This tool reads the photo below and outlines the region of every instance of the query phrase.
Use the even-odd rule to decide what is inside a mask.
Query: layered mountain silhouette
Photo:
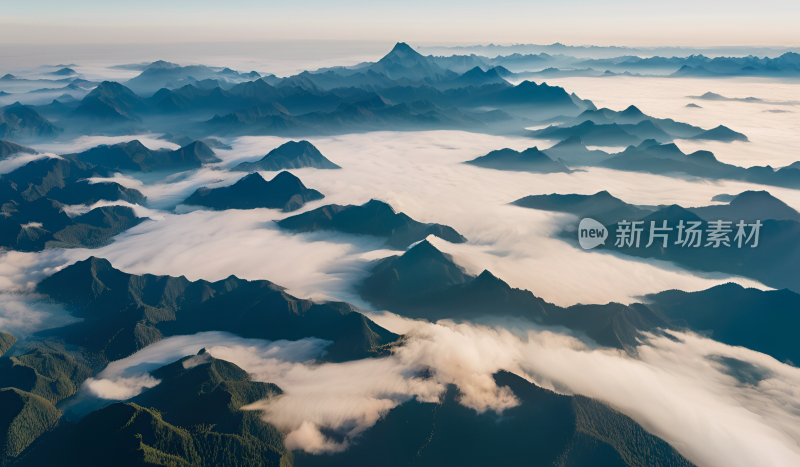
[[[597,149],[593,150],[588,149],[584,144],[580,136],[572,136],[542,151],[554,160],[560,160],[571,166],[593,166],[610,157],[608,153]]]
[[[38,107],[43,113],[54,118],[72,135],[103,133],[117,135],[137,133],[147,130],[176,135],[190,134],[202,138],[213,136],[267,135],[297,137],[388,130],[462,129],[499,134],[518,134],[532,121],[542,121],[555,116],[574,117],[584,111],[597,112],[595,104],[557,86],[523,80],[515,86],[507,82],[534,75],[516,74],[509,70],[525,63],[546,63],[563,61],[564,57],[519,54],[493,59],[482,57],[425,57],[404,43],[398,43],[388,54],[375,63],[364,63],[351,67],[332,67],[281,78],[198,65],[184,66],[162,61],[134,67],[142,70],[140,75],[124,83],[108,81],[91,83],[69,77],[63,94],[80,98],[76,105],[64,101],[61,97],[50,105]],[[666,119],[656,119],[628,109],[619,113],[618,121],[598,125],[617,123],[629,139],[615,144],[635,144],[644,139],[652,138],[662,142],[698,136],[704,129]],[[724,139],[732,136],[714,132],[705,136]],[[588,145],[594,136],[581,134]],[[573,127],[585,120],[570,123]],[[600,132],[617,130],[600,128]]]
[[[618,125],[635,125],[648,121],[661,130],[675,138],[689,138],[697,135],[705,131],[701,128],[684,123],[678,122],[671,119],[656,118],[645,114],[635,106],[631,105],[622,111],[616,111],[606,108],[585,111],[569,122],[564,126],[571,126],[578,125],[587,121],[591,121],[598,125],[604,125],[616,123]]]
[[[213,150],[214,149],[220,149],[229,150],[233,147],[213,138],[206,138],[201,140],[197,140],[187,135],[174,135],[170,133],[166,133],[157,139],[166,140],[178,145],[182,148],[191,144],[196,141],[200,141]]]
[[[601,146],[626,146],[640,142],[642,138],[632,135],[624,130],[621,126],[614,123],[606,125],[597,125],[592,121],[588,120],[573,127],[549,127],[544,129],[531,132],[531,136],[542,139],[563,140],[573,137],[578,137],[587,144]]]
[[[574,100],[563,88],[556,86],[550,86],[545,83],[537,84],[526,80],[513,87],[505,87],[495,92],[481,96],[477,96],[469,100],[468,104],[474,106],[489,106],[519,111],[523,110],[544,112],[551,114],[557,112],[573,115],[583,109],[576,104]]]
[[[785,101],[787,100],[775,101],[752,97],[740,98],[734,98],[728,97],[712,92],[707,92],[700,96],[686,96],[689,98],[713,101],[729,101],[749,103],[757,103],[773,105],[785,105],[794,106],[800,104],[800,101]],[[783,110],[767,110],[767,112],[787,112]]]
[[[459,76],[450,80],[438,84],[438,89],[465,88],[471,86],[478,87],[491,84],[500,85],[511,87],[511,84],[504,80],[503,75],[507,76],[511,73],[501,67],[491,68],[485,71],[480,66],[477,66],[465,72]]]
[[[211,149],[201,141],[195,141],[177,150],[150,150],[137,140],[111,145],[101,145],[78,154],[68,154],[61,157],[74,161],[78,161],[95,166],[101,166],[116,170],[127,171],[142,171],[146,172],[180,170],[186,170],[200,167],[202,164],[220,162]]]
[[[779,360],[795,365],[800,359],[800,346],[794,337],[795,331],[800,325],[800,294],[787,290],[761,290],[743,287],[737,284],[729,283],[698,292],[688,292],[673,290],[647,295],[648,306],[675,322],[707,335],[715,340],[734,346],[741,346],[770,355]],[[751,368],[749,383],[758,383],[759,368]]]
[[[89,181],[83,180],[65,186],[62,188],[56,187],[49,191],[47,197],[66,205],[73,205],[82,204],[91,205],[101,200],[118,201],[125,201],[129,203],[143,205],[146,199],[138,190],[130,188],[124,187],[115,182],[101,182],[93,183]]]
[[[521,198],[511,204],[535,209],[568,213],[597,220],[607,226],[610,240],[600,248],[639,257],[650,257],[673,262],[687,268],[710,272],[721,272],[753,278],[769,286],[800,291],[800,285],[790,272],[800,252],[794,244],[800,240],[800,213],[765,191],[747,191],[735,196],[726,204],[685,208],[679,205],[639,206],[628,204],[604,191],[593,195],[540,195]],[[642,221],[639,247],[628,245],[617,247],[614,240],[621,221]],[[728,247],[703,247],[708,243],[705,232],[709,227],[708,222],[729,221]],[[703,233],[700,247],[687,247],[678,241],[678,224],[682,221],[686,228],[690,222],[700,222]],[[735,239],[740,221],[750,224],[761,223],[758,246],[753,248],[743,240],[741,249]],[[648,247],[652,222],[659,229],[665,220],[672,230],[658,233],[665,233],[669,236],[665,249],[662,237],[654,237],[654,242]],[[576,233],[564,231],[561,236],[574,240]],[[747,226],[745,234],[749,237],[751,228]]]
[[[233,112],[222,116],[218,115],[204,123],[202,130],[208,133],[228,136],[253,134],[257,135],[300,136],[304,135],[339,134],[363,131],[478,128],[486,126],[483,122],[453,107],[443,108],[426,99],[420,99],[394,105],[375,105],[375,99],[367,99],[349,103],[341,103],[330,111],[307,113],[294,116],[288,114],[252,116],[241,111]]]
[[[138,190],[123,187],[115,182],[91,183],[85,179],[96,176],[109,177],[108,169],[94,167],[60,158],[47,158],[33,161],[11,172],[0,177],[0,226],[0,246],[23,251],[39,251],[45,248],[68,248],[81,247],[96,248],[112,242],[112,237],[146,220],[136,216],[132,208],[121,206],[108,206],[96,208],[82,215],[71,217],[64,212],[65,204],[82,204],[91,205],[100,200],[119,201],[141,204],[146,200]]]
[[[52,75],[61,76],[70,76],[75,75],[78,73],[76,71],[68,67],[64,67],[51,73]]]
[[[611,58],[569,61],[569,67],[591,67],[611,70],[618,73],[638,72],[664,76],[705,78],[738,76],[783,78],[794,77],[799,74],[797,66],[800,61],[800,55],[794,52],[787,52],[777,57],[767,53],[757,55],[745,53],[740,57],[723,55],[710,57],[701,53],[684,56],[680,53],[672,57],[667,57],[656,55],[643,58],[636,56],[627,55]]]
[[[71,218],[66,215],[61,204],[46,198],[41,198],[32,202],[8,203],[2,207],[4,216],[0,219],[3,231],[0,235],[0,246],[21,251],[40,251],[46,248],[98,248],[106,245],[113,241],[113,237],[143,222],[147,218],[138,218],[132,208],[124,206],[106,206],[96,208],[84,214]]]
[[[52,140],[62,133],[63,129],[56,126],[51,123],[30,107],[17,102],[13,104],[5,107],[0,112],[0,139],[16,141]]]
[[[699,134],[689,139],[702,140],[709,140],[725,142],[740,141],[747,142],[749,141],[745,135],[734,131],[724,126],[721,125],[717,127]]]
[[[559,212],[572,214],[580,218],[588,217],[605,224],[613,223],[622,220],[636,220],[648,214],[652,211],[626,203],[604,190],[593,195],[570,194],[566,195],[556,194],[527,196],[510,203],[517,206],[539,210]]]
[[[140,113],[145,109],[145,101],[127,87],[115,82],[103,81],[93,90],[83,98],[79,106],[72,112],[71,116],[88,120],[94,123],[108,124],[127,123],[141,123]]]
[[[591,305],[576,305],[564,308],[546,302],[526,290],[512,288],[489,272],[484,271],[476,277],[467,273],[446,254],[424,241],[400,256],[392,256],[379,261],[358,290],[362,296],[379,307],[411,317],[431,320],[446,319],[474,319],[484,317],[521,317],[543,325],[562,326],[589,337],[601,345],[635,352],[644,331],[658,334],[662,329],[688,329],[729,345],[742,346],[766,353],[782,361],[787,360],[794,362],[800,357],[800,345],[791,336],[800,319],[797,306],[800,301],[800,294],[789,290],[765,291],[744,288],[735,284],[727,284],[699,292],[668,291],[646,296],[646,303]],[[779,273],[788,274],[789,262],[777,263],[771,255],[766,261],[775,263]],[[643,248],[648,239],[646,231],[639,250],[656,251],[660,248]],[[705,249],[693,249],[692,254],[700,257]],[[684,219],[699,219],[686,210]],[[671,243],[664,251],[681,249]],[[614,231],[609,226],[609,235],[613,237]]]
[[[315,190],[307,188],[297,177],[286,171],[278,173],[272,180],[267,181],[258,173],[249,174],[230,186],[215,188],[202,187],[197,190],[181,204],[207,207],[218,210],[231,209],[247,209],[266,208],[281,209],[286,212],[297,210],[307,202],[321,199],[325,196]]]
[[[511,203],[517,206],[540,210],[568,213],[580,217],[589,217],[606,224],[616,223],[622,220],[637,220],[668,206],[640,206],[629,204],[611,195],[605,190],[592,195],[566,194],[535,195],[522,198]],[[715,201],[727,203],[707,206],[685,208],[707,222],[719,220],[737,222],[741,220],[748,222],[765,219],[800,221],[800,213],[766,191],[746,191],[736,195],[726,195],[724,199],[716,197]]]
[[[253,172],[258,171],[275,171],[308,167],[320,169],[336,169],[341,168],[325,158],[315,146],[307,141],[303,140],[298,142],[294,141],[290,141],[272,150],[260,160],[252,163],[248,162],[241,163],[231,169],[233,171]]]
[[[107,178],[111,176],[112,172],[104,167],[93,166],[60,158],[46,158],[33,161],[1,177],[3,187],[3,194],[8,197],[20,197],[29,202],[45,196],[52,190],[58,188],[64,188],[68,185],[96,177]]]
[[[539,173],[570,173],[572,172],[563,161],[555,161],[536,147],[533,147],[520,152],[512,149],[507,148],[493,151],[484,156],[465,162],[471,165],[499,170],[520,171]]]
[[[455,78],[457,74],[449,70],[443,69],[434,63],[430,62],[423,56],[414,50],[404,42],[398,42],[391,51],[376,63],[369,66],[368,70],[385,76],[393,80],[404,78],[413,81],[427,80],[430,81],[442,81]]]
[[[336,302],[320,303],[295,298],[285,292],[283,288],[267,281],[245,281],[234,276],[215,282],[193,281],[180,277],[128,274],[113,268],[107,260],[93,257],[74,264],[50,276],[37,286],[37,291],[67,308],[75,317],[82,318],[82,322],[40,332],[40,336],[60,339],[68,344],[80,346],[89,355],[102,362],[123,358],[164,337],[215,330],[231,332],[246,337],[274,340],[313,337],[334,341],[328,349],[326,359],[340,361],[379,355],[385,346],[397,340],[398,336],[380,327],[345,303]]]
[[[689,208],[687,209],[705,220],[718,220],[755,222],[760,219],[766,219],[800,221],[800,213],[766,191],[746,191],[732,197],[727,203],[702,207]]]
[[[737,180],[760,184],[792,188],[800,188],[800,170],[791,166],[782,168],[776,171],[771,166],[757,166],[746,168],[720,162],[711,152],[702,150],[689,154],[685,154],[673,143],[662,145],[653,140],[647,140],[636,146],[630,146],[624,151],[599,162],[596,165],[617,170],[644,172],[662,175],[670,175],[683,174],[715,180]]]
[[[779,220],[764,218],[746,207],[737,215],[737,206],[732,203],[730,209],[725,211],[700,209],[686,209],[677,205],[667,206],[640,219],[643,223],[639,248],[634,245],[618,247],[609,242],[600,247],[633,256],[659,259],[673,262],[689,269],[711,272],[721,272],[755,279],[770,287],[800,291],[800,285],[792,271],[800,255],[797,243],[800,238],[800,222],[796,220]],[[709,240],[705,232],[710,226],[696,212],[711,217],[715,221],[733,217],[727,241],[730,247],[722,246],[715,248],[707,245]],[[676,228],[682,220],[686,227],[691,222],[700,222],[703,235],[699,247],[687,246],[677,242],[678,232]],[[754,238],[748,243],[744,242],[750,234],[750,227],[746,228],[741,249],[735,239],[738,229],[735,224],[755,216],[760,223],[758,247],[752,247]],[[664,221],[674,229],[667,232],[667,248],[663,247],[663,239],[656,237],[652,245],[648,248],[652,221],[656,227],[662,227]],[[617,223],[607,226],[611,238],[617,230]],[[765,214],[777,208],[766,208]],[[715,215],[720,215],[723,219],[717,219]]]
[[[402,213],[397,213],[389,204],[375,200],[371,200],[363,205],[329,205],[278,221],[282,228],[296,232],[309,232],[331,230],[360,235],[370,235],[387,238],[387,245],[399,249],[403,249],[432,235],[439,237],[452,243],[463,243],[468,241],[452,228],[445,225],[419,222]]]
[[[446,319],[471,319],[483,316],[509,316],[525,318],[540,324],[567,327],[588,336],[600,345],[633,351],[638,344],[640,332],[672,327],[665,319],[640,304],[630,306],[614,303],[603,305],[579,305],[563,308],[546,302],[526,290],[515,289],[485,270],[477,277],[468,274],[447,255],[439,251],[427,241],[423,241],[400,256],[392,256],[379,261],[359,289],[360,294],[378,307],[411,317],[431,320]]]
[[[544,139],[563,140],[573,137],[580,137],[585,144],[603,146],[625,146],[638,144],[645,140],[654,140],[660,143],[668,143],[678,138],[713,139],[717,138],[721,141],[733,141],[731,133],[718,129],[705,131],[701,128],[667,119],[654,118],[645,114],[635,106],[630,106],[624,110],[619,112],[607,108],[595,109],[588,109],[566,123],[530,132],[531,136]],[[747,138],[736,132],[736,138]]]
[[[261,77],[257,72],[241,73],[227,68],[222,69],[199,65],[182,66],[161,60],[150,64],[137,76],[127,81],[125,85],[137,93],[145,95],[151,94],[163,88],[173,88],[188,84],[201,83],[205,81],[213,81],[221,85],[232,85],[239,82],[257,79]]]

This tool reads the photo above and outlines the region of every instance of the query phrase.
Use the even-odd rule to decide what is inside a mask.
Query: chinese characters
[[[648,233],[649,238],[645,246],[647,248],[654,244],[666,249],[670,244],[677,245],[681,248],[691,248],[708,247],[712,248],[731,247],[742,248],[748,245],[752,248],[758,247],[761,224],[760,219],[752,223],[746,223],[743,219],[733,226],[733,222],[720,220],[707,222],[706,230],[702,228],[703,221],[688,221],[680,220],[676,226],[670,227],[667,220],[659,221],[650,221]],[[645,228],[645,221],[630,221],[622,220],[617,225],[615,246],[619,248],[639,248]],[[676,238],[674,242],[670,242],[670,235],[674,232]],[[736,227],[736,231],[731,241],[731,235]]]

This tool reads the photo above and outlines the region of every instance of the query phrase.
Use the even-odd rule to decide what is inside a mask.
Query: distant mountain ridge
[[[562,161],[554,161],[548,155],[541,151],[536,146],[522,151],[517,151],[507,148],[493,151],[484,156],[465,162],[467,164],[474,165],[480,167],[500,170],[521,171],[537,173],[570,173],[573,171]]]
[[[253,72],[245,73],[199,65],[182,66],[162,61],[125,68],[142,70],[140,75],[123,83],[104,81],[88,92],[72,93],[82,100],[73,108],[60,102],[41,110],[57,119],[69,135],[99,132],[113,135],[134,134],[147,130],[175,134],[191,134],[202,139],[211,136],[268,135],[290,137],[343,134],[368,131],[454,129],[499,134],[519,134],[533,122],[560,116],[573,117],[583,111],[596,111],[593,103],[561,88],[529,79],[551,75],[543,72],[517,73],[511,70],[530,63],[559,65],[569,58],[561,55],[512,55],[491,60],[482,57],[426,57],[401,41],[380,60],[347,67],[331,67],[280,78]],[[650,137],[666,143],[674,137],[693,137],[702,133],[685,124],[650,118],[651,123],[617,122],[630,137],[616,144],[635,144]],[[579,135],[588,144],[594,144],[588,135]],[[732,137],[729,132],[720,139]]]

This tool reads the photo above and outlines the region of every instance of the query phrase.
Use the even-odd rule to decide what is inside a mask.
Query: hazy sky
[[[765,0],[760,2],[736,0],[610,0],[601,2],[585,0],[462,0],[458,2],[435,0],[384,0],[379,2],[362,0],[327,1],[213,0],[144,0],[121,2],[94,0],[0,0],[0,44],[134,43],[237,41],[262,41],[283,39],[404,41],[418,45],[454,43],[549,43],[644,46],[670,45],[695,46],[724,45],[800,45],[797,20],[800,15],[800,3],[796,0]]]

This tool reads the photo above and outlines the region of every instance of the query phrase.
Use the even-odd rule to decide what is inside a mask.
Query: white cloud
[[[46,158],[54,158],[59,157],[52,154],[18,154],[12,157],[0,160],[0,175],[9,173],[35,160]]]
[[[547,193],[592,193],[606,189],[626,201],[638,204],[680,203],[687,206],[707,204],[714,194],[747,190],[751,185],[695,183],[663,177],[595,169],[580,173],[543,175],[487,170],[459,163],[500,147],[524,148],[534,144],[531,140],[446,131],[409,133],[384,132],[311,139],[327,157],[344,168],[336,171],[309,169],[294,170],[307,186],[324,192],[326,199],[309,203],[300,212],[328,204],[361,204],[374,197],[383,200],[417,220],[451,225],[471,241],[460,246],[434,240],[436,246],[451,254],[474,274],[487,268],[513,286],[530,290],[548,301],[563,305],[578,303],[631,302],[638,296],[667,289],[701,290],[732,279],[724,274],[693,274],[664,262],[617,257],[605,253],[586,252],[552,237],[561,227],[577,222],[575,217],[508,206],[509,202],[527,195]],[[381,239],[326,232],[294,235],[279,230],[272,221],[292,215],[275,210],[196,211],[180,215],[147,213],[158,222],[145,223],[117,236],[113,244],[97,250],[73,250],[63,255],[73,261],[93,255],[109,258],[116,267],[134,273],[185,275],[191,279],[219,280],[233,274],[246,279],[267,279],[287,287],[298,296],[347,300],[366,307],[354,293],[353,285],[368,275],[368,260],[385,254]],[[151,208],[174,206],[201,185],[230,185],[243,174],[206,168],[178,174],[163,182],[145,184],[126,176],[113,179],[143,191]],[[243,149],[229,151],[233,159],[259,157],[283,142],[281,138],[242,137]],[[800,208],[800,194],[782,198]],[[762,287],[755,281],[732,278],[743,285]]]
[[[147,374],[143,374],[127,378],[103,379],[98,379],[90,378],[83,383],[83,388],[95,397],[102,399],[113,400],[125,400],[133,397],[139,394],[144,388],[151,388],[159,384],[160,381]]]
[[[10,333],[19,339],[39,330],[62,326],[79,320],[70,316],[61,306],[41,301],[41,296],[34,294],[0,293],[0,330]]]
[[[75,153],[84,151],[100,145],[111,145],[135,140],[139,140],[143,145],[152,150],[164,148],[169,149],[178,149],[179,146],[164,140],[157,139],[161,134],[143,134],[139,135],[105,136],[82,136],[69,140],[58,140],[51,142],[43,142],[37,143],[35,149],[42,151],[61,155]]]
[[[495,386],[490,376],[503,368],[561,392],[584,394],[607,402],[671,443],[699,466],[797,465],[800,461],[800,376],[799,371],[756,352],[731,347],[689,334],[677,334],[679,341],[651,336],[636,359],[614,350],[589,348],[578,339],[509,319],[500,327],[414,321],[388,314],[371,317],[389,329],[411,335],[409,341],[388,358],[333,364],[314,363],[329,343],[317,339],[269,343],[214,332],[166,339],[111,365],[82,388],[82,397],[126,397],[154,383],[141,373],[207,348],[212,356],[232,361],[262,380],[278,384],[286,394],[252,406],[287,433],[287,444],[314,453],[342,450],[392,408],[409,400],[436,401],[447,384],[456,384],[463,393],[462,403],[478,411],[503,411],[517,403],[513,395]],[[520,138],[438,131],[411,133],[384,132],[310,139],[330,159],[344,168],[336,171],[294,170],[307,186],[323,191],[327,199],[308,204],[303,211],[329,203],[360,204],[372,198],[382,199],[419,221],[449,224],[471,240],[467,245],[452,245],[434,238],[433,242],[475,274],[486,268],[510,283],[558,304],[626,302],[641,294],[673,288],[699,291],[728,279],[718,275],[697,276],[667,264],[584,252],[551,237],[561,227],[577,221],[573,217],[507,206],[510,201],[530,194],[609,192],[634,204],[706,205],[715,194],[765,188],[797,209],[800,205],[800,191],[730,182],[713,183],[595,169],[573,174],[542,175],[485,170],[459,163],[503,147],[522,149],[542,143]],[[393,253],[384,249],[380,239],[332,233],[293,235],[278,230],[273,221],[291,215],[272,210],[197,211],[180,215],[153,209],[173,207],[200,185],[229,185],[243,175],[222,170],[241,161],[258,159],[285,139],[252,137],[236,139],[232,151],[219,151],[222,164],[147,183],[122,175],[113,179],[148,195],[148,210],[134,208],[154,219],[117,236],[114,243],[101,249],[46,250],[39,253],[0,252],[0,327],[40,328],[50,310],[32,307],[34,297],[7,292],[30,292],[41,279],[75,261],[94,255],[109,258],[114,266],[128,272],[180,275],[195,279],[219,280],[233,274],[248,279],[268,279],[303,297],[344,299],[363,306],[352,287],[368,274],[369,260]],[[733,81],[720,82],[675,80],[615,81],[569,81],[580,95],[618,110],[634,100],[646,113],[669,117],[683,97],[713,83],[719,93],[742,96],[748,87]],[[679,118],[707,127],[713,121],[747,133],[754,145],[711,145],[721,160],[749,164],[763,147],[768,149],[764,158],[777,167],[794,159],[790,152],[779,154],[778,148],[796,141],[795,114],[758,114],[769,120],[745,125],[743,113],[729,104],[719,104],[706,116]],[[755,385],[737,381],[716,357],[735,358],[765,370]],[[130,139],[87,138],[50,148],[63,153]],[[325,429],[340,430],[346,437],[344,444],[323,435]],[[618,93],[620,83],[632,86],[627,96]],[[159,143],[151,137],[142,141],[150,148]],[[784,99],[795,99],[788,87]],[[646,87],[658,84],[660,93]],[[774,98],[765,91],[759,97]]]
[[[394,332],[407,333],[408,341],[388,357],[341,363],[314,363],[312,353],[289,351],[294,347],[320,349],[314,340],[268,344],[214,332],[168,338],[112,365],[97,378],[117,379],[131,376],[127,373],[194,354],[203,346],[213,357],[237,363],[257,380],[277,384],[285,394],[256,403],[246,408],[262,411],[265,419],[285,432],[290,447],[314,453],[337,452],[347,448],[392,408],[413,398],[427,402],[437,402],[448,384],[455,384],[462,393],[460,403],[475,410],[501,412],[519,403],[513,394],[495,385],[491,375],[505,369],[561,393],[576,393],[599,399],[633,418],[652,433],[666,440],[699,466],[793,465],[800,461],[800,370],[753,351],[725,345],[691,334],[673,333],[674,338],[649,336],[635,358],[615,349],[592,349],[576,338],[542,329],[521,320],[508,321],[501,327],[444,321],[434,324],[387,314],[370,317]],[[758,369],[761,380],[743,384],[718,358],[736,359]],[[326,430],[337,431],[344,441],[323,435]]]

